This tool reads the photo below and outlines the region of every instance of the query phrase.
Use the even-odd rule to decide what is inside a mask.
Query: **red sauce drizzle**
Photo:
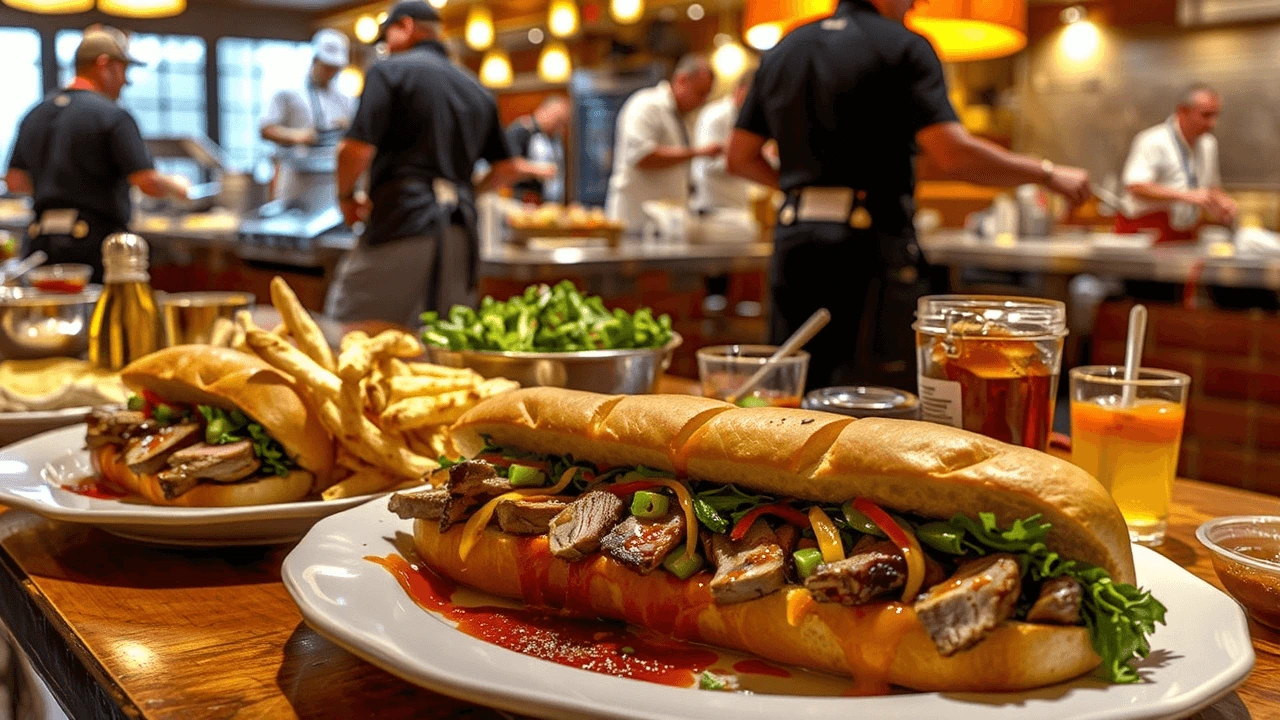
[[[600,673],[682,687],[692,686],[698,674],[716,662],[718,655],[714,651],[648,632],[632,629],[621,623],[556,616],[533,608],[457,607],[450,600],[456,584],[393,554],[385,557],[368,556],[364,558],[387,569],[416,603],[455,622],[460,631],[495,645],[560,664]],[[529,573],[530,583],[522,582],[523,587],[535,586],[537,577],[549,571],[549,563],[531,562],[521,566],[522,574]]]
[[[128,494],[101,480],[91,479],[76,485],[62,485],[61,489],[83,496],[99,499],[118,499],[124,497]]]
[[[791,672],[783,668],[777,667],[761,660],[755,659],[751,659],[738,662],[733,665],[733,669],[737,672],[747,674],[767,675],[782,678],[789,678],[792,676]]]

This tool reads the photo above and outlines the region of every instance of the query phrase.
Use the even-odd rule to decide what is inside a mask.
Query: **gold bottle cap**
[[[106,237],[102,245],[104,273],[104,282],[149,282],[149,245],[141,236],[131,233],[115,233]]]

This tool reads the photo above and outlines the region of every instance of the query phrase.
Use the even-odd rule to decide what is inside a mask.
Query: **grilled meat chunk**
[[[642,519],[632,516],[615,526],[600,542],[606,553],[631,569],[643,575],[650,573],[685,539],[686,525],[684,514],[676,510],[654,519]]]
[[[86,445],[91,450],[107,445],[124,445],[130,438],[152,432],[159,428],[159,423],[146,417],[142,412],[125,410],[112,410],[104,408],[94,408],[87,419]]]
[[[397,493],[393,494],[389,501],[389,510],[403,519],[419,519],[430,520],[439,519],[443,513],[446,504],[449,498],[449,494],[446,488],[431,488],[413,492]]]
[[[449,478],[446,485],[449,497],[440,517],[440,528],[442,532],[446,531],[453,525],[464,520],[468,516],[480,505],[496,496],[512,490],[510,482],[498,475],[495,467],[488,462],[470,460],[453,466],[449,470]]]
[[[153,433],[133,438],[126,443],[124,456],[125,462],[134,473],[141,475],[153,474],[165,467],[168,456],[174,451],[193,444],[199,440],[202,435],[201,425],[194,423],[184,423],[160,428]]]
[[[758,519],[752,525],[744,537],[736,542],[723,535],[703,533],[703,541],[708,556],[717,570],[710,584],[712,595],[717,604],[724,605],[747,601],[768,595],[781,588],[786,582],[786,557],[778,537],[763,519]]]
[[[517,535],[538,535],[548,532],[550,521],[566,508],[568,504],[565,500],[517,500],[501,501],[494,510],[500,527],[504,532]]]
[[[237,482],[253,475],[261,468],[261,462],[256,458],[251,441],[245,440],[223,445],[209,445],[202,442],[173,452],[168,458],[169,469],[160,472],[158,476],[159,484],[167,499],[173,499],[192,489],[201,480],[225,483]]]
[[[604,491],[591,491],[574,500],[550,521],[548,533],[550,550],[555,557],[571,561],[576,561],[599,549],[601,541],[621,519],[624,511],[624,504],[618,496]]]
[[[907,564],[899,549],[892,542],[882,541],[865,545],[865,550],[843,560],[819,565],[804,583],[817,600],[853,606],[866,604],[905,586],[907,574]]]
[[[1082,588],[1078,581],[1073,578],[1064,576],[1044,581],[1036,600],[1028,612],[1026,619],[1030,622],[1066,625],[1075,625],[1081,621]]]
[[[948,656],[972,646],[981,640],[987,633],[1012,615],[1020,590],[1020,567],[1015,557],[1005,552],[970,561],[962,565],[950,579],[929,588],[928,592],[918,598],[914,607],[920,621],[930,635],[941,655]]]

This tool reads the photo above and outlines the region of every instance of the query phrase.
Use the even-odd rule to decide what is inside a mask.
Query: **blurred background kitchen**
[[[1016,151],[1089,170],[1095,198],[1073,210],[1038,186],[986,188],[944,180],[925,158],[918,163],[915,223],[924,257],[939,269],[932,290],[1055,297],[1069,304],[1065,366],[1121,361],[1128,308],[1136,296],[1151,306],[1146,365],[1186,371],[1193,382],[1180,474],[1280,493],[1280,239],[1280,0],[993,0],[983,3],[935,0],[919,4],[907,24],[930,38],[944,64],[952,105],[969,132]],[[696,378],[695,350],[712,344],[766,342],[771,237],[779,200],[773,192],[728,176],[720,153],[750,72],[789,26],[831,13],[832,0],[434,0],[452,57],[493,92],[509,144],[529,160],[557,165],[555,176],[530,179],[479,199],[479,293],[505,298],[533,283],[569,279],[614,306],[668,313],[684,339],[669,372]],[[18,124],[32,106],[71,81],[83,28],[102,22],[132,32],[129,52],[140,61],[118,101],[134,117],[161,174],[183,176],[192,188],[185,199],[148,197],[135,190],[132,228],[150,242],[152,286],[165,291],[236,290],[267,298],[269,279],[281,273],[309,307],[320,312],[339,261],[356,240],[338,208],[333,133],[346,128],[342,97],[354,111],[390,3],[298,0],[0,0],[0,166],[7,167]],[[703,105],[689,115],[689,194],[681,183],[625,211],[607,212],[621,107],[633,93],[668,78],[679,59],[692,52],[706,56],[716,76]],[[1161,178],[1134,139],[1150,127],[1172,132],[1184,113],[1213,117],[1217,160],[1196,155]],[[1166,182],[1200,220],[1132,224],[1149,210],[1133,185]],[[29,197],[9,191],[0,198],[0,229],[14,246],[33,221]],[[1209,184],[1220,184],[1223,197],[1206,197]]]

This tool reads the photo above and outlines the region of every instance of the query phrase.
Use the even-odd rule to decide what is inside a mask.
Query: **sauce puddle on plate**
[[[126,497],[127,493],[117,489],[95,477],[90,477],[77,484],[61,485],[61,489],[76,494],[97,499],[120,499]]]
[[[736,676],[740,689],[758,693],[833,696],[847,695],[852,685],[852,680],[799,669],[794,671],[742,654],[691,643],[613,621],[564,617],[523,606],[516,606],[463,587],[397,554],[370,556],[364,558],[386,569],[418,605],[455,623],[458,630],[475,638],[534,657],[593,672],[680,687],[697,687],[700,675],[706,670],[719,677]]]

